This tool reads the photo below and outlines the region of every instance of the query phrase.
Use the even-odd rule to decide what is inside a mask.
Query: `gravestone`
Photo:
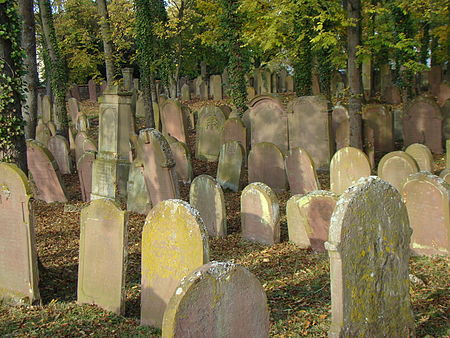
[[[446,183],[450,184],[450,168],[446,168],[448,169],[444,169],[440,174],[439,177],[443,179]]]
[[[55,202],[67,202],[67,199],[64,185],[62,181],[58,166],[52,154],[38,142],[31,140],[26,140],[27,148],[27,160],[29,172],[31,173],[34,184],[36,188],[35,197],[48,203]]]
[[[294,92],[295,88],[294,87],[294,80],[293,76],[289,75],[286,78],[286,88],[287,92]]]
[[[439,87],[439,93],[437,99],[437,103],[442,107],[445,103],[446,101],[450,99],[450,86],[449,82],[445,81],[441,83]]]
[[[402,103],[402,99],[400,89],[396,86],[387,86],[382,93],[382,100],[383,102],[388,104],[397,105]]]
[[[299,147],[295,148],[290,150],[289,151],[285,160],[285,167],[291,195],[300,194],[305,194],[312,191],[320,189],[320,184],[318,180],[315,168],[314,163],[307,151]]]
[[[286,78],[288,75],[286,69],[281,69],[279,73],[279,92],[283,93],[286,92]]]
[[[311,156],[316,166],[319,168],[328,167],[333,151],[333,143],[331,135],[331,117],[329,113],[328,102],[323,96],[304,96],[295,99],[289,103],[288,110],[289,140],[289,148],[301,147],[307,151]]]
[[[203,112],[199,112],[199,115],[197,125],[196,152],[196,158],[209,161],[217,161],[220,151],[225,120],[225,116],[218,106],[210,109],[203,109]]]
[[[75,141],[75,161],[77,164],[79,160],[82,155],[83,155],[84,151],[84,143],[88,138],[86,132],[79,132],[76,134]]]
[[[33,207],[31,202],[32,194],[30,185],[24,173],[14,164],[0,162],[0,272],[0,304],[6,304],[19,305],[40,303],[40,295],[38,285],[39,278],[38,271]]]
[[[106,199],[101,199],[93,201],[81,211],[80,220],[80,242],[77,303],[81,304],[94,304],[106,310],[119,314],[124,314],[125,306],[125,285],[127,250],[127,216],[114,201]]]
[[[263,183],[259,182],[248,184],[241,193],[241,220],[242,238],[263,244],[270,245],[280,242],[280,221],[279,204],[277,196],[271,188]]]
[[[183,337],[187,338],[208,337],[256,337],[260,338],[269,337],[269,314],[266,295],[264,290],[257,278],[244,267],[230,263],[212,262],[202,266],[190,274],[183,280],[170,300],[164,315],[162,331],[162,337]]]
[[[54,122],[53,121],[49,121],[47,124],[48,129],[49,129],[51,137],[52,136],[56,136],[57,134],[57,128]]]
[[[408,213],[410,223],[413,230],[410,246],[414,254],[423,255],[450,255],[450,185],[440,178],[434,175],[424,172],[420,172],[409,176],[403,186],[402,193],[403,197]]]
[[[191,99],[190,94],[190,89],[189,85],[185,83],[181,88],[181,100],[185,101],[189,101]]]
[[[435,65],[430,68],[428,81],[429,80],[430,91],[433,96],[437,96],[439,93],[439,87],[442,81],[442,69],[441,65]]]
[[[169,145],[167,141],[161,133],[154,129],[141,129],[139,136],[139,143],[141,141],[143,152],[144,176],[147,188],[150,195],[151,201],[154,206],[161,201],[169,199],[178,198],[179,194],[178,182],[175,170],[175,162]]]
[[[409,175],[413,174],[419,171],[419,168],[415,160],[408,154],[402,151],[397,151],[386,154],[381,160],[378,165],[378,176],[382,179],[388,182],[396,188],[400,193],[406,179]]]
[[[186,143],[187,139],[186,135],[187,131],[187,118],[183,112],[181,104],[177,100],[168,99],[161,105],[160,116],[161,114],[162,130],[164,135],[169,135],[176,138],[180,142]]]
[[[78,131],[87,132],[87,131],[90,127],[90,124],[88,119],[84,113],[79,113],[76,120],[76,127]]]
[[[415,143],[425,144],[433,153],[442,153],[442,114],[439,106],[431,99],[424,97],[419,97],[410,103],[405,112],[403,121],[404,143],[405,146]]]
[[[241,144],[237,141],[231,141],[223,144],[219,157],[219,161],[217,171],[217,181],[224,189],[228,189],[235,192],[239,190],[241,171],[243,160],[243,156],[244,156]]]
[[[68,101],[68,111],[70,115],[72,123],[75,124],[76,124],[78,115],[80,112],[80,108],[77,99],[73,98],[69,98]]]
[[[89,100],[94,101],[92,102],[97,102],[97,97],[96,84],[94,80],[92,79],[91,78],[88,82]]]
[[[251,139],[251,147],[260,142],[269,142],[275,144],[284,154],[288,149],[288,119],[286,111],[282,103],[277,97],[268,95],[262,95],[254,98],[248,105],[250,110],[249,115]]]
[[[193,271],[209,261],[209,248],[206,228],[198,212],[187,203],[180,200],[167,200],[159,203],[147,215],[142,234],[141,281],[142,288],[141,297],[141,324],[161,328],[164,312],[169,301],[183,278]]]
[[[284,155],[277,146],[271,143],[266,142],[262,142],[254,145],[249,154],[248,161],[248,179],[249,183],[256,182],[261,182],[267,185],[276,191],[286,191],[287,181],[285,170]]]
[[[131,163],[130,168],[127,186],[127,210],[130,211],[145,215],[147,215],[151,208],[152,207],[150,197],[145,182],[143,164],[138,158]]]
[[[244,157],[246,158],[248,148],[247,143],[247,137],[245,125],[241,119],[237,117],[232,117],[225,121],[224,126],[222,144],[232,141],[238,141],[241,145],[244,152]]]
[[[227,232],[226,216],[224,194],[219,184],[210,175],[200,175],[193,180],[190,187],[189,198],[189,202],[191,206],[199,211],[200,216],[204,223],[209,236],[214,237],[222,237],[226,236]]]
[[[123,89],[126,91],[131,91],[133,87],[133,72],[134,72],[133,68],[124,68],[122,69],[123,83]]]
[[[332,113],[332,125],[335,145],[335,149],[338,150],[342,148],[350,146],[350,119],[349,114],[347,108],[341,105],[334,106]]]
[[[221,75],[212,75],[210,78],[210,83],[212,95],[212,98],[215,100],[221,100],[223,99],[222,86],[222,82]]]
[[[256,96],[256,92],[254,88],[252,87],[247,87],[246,92],[247,90],[247,100],[250,101]]]
[[[420,171],[427,171],[431,173],[433,173],[433,156],[431,152],[425,145],[419,144],[415,143],[417,144],[412,144],[407,147],[405,151],[408,154],[415,160],[417,164]]]
[[[130,136],[130,128],[132,116],[131,107],[131,93],[125,91],[117,86],[108,86],[103,93],[104,101],[100,104],[99,113],[99,124],[98,153],[93,164],[92,175],[92,199],[107,198],[115,200],[125,199],[130,161],[129,163],[130,144],[129,140]]]
[[[289,240],[301,248],[305,249],[311,247],[314,251],[325,252],[324,244],[328,238],[328,233],[331,217],[335,208],[338,196],[330,191],[314,191],[304,195],[295,195],[288,200],[286,208],[287,224],[288,226]]]
[[[402,141],[403,143],[403,110],[398,108],[392,110],[393,117],[394,121],[394,140],[397,141]]]
[[[353,187],[345,192],[339,199],[331,219],[328,240],[325,245],[330,257],[331,301],[332,322],[328,337],[414,337],[414,319],[410,304],[408,267],[409,259],[409,243],[411,232],[406,209],[399,194],[392,186],[376,177],[361,178]]]
[[[450,99],[449,99],[443,104],[442,108],[443,122],[443,138],[446,140],[450,139]]]
[[[88,202],[91,200],[92,186],[92,171],[93,163],[96,157],[96,153],[92,151],[86,151],[80,158],[77,163],[77,168],[80,184],[82,199],[84,202]]]
[[[375,152],[381,152],[386,153],[394,150],[394,129],[393,116],[391,111],[386,108],[386,106],[378,104],[369,104],[371,105],[366,105],[363,109],[362,117],[363,119],[364,130],[371,129],[373,130]]]
[[[180,142],[176,139],[172,137],[167,137],[167,141],[169,142],[170,147],[175,163],[175,169],[178,179],[185,183],[191,183],[193,176],[193,172],[190,152],[186,144],[182,142]]]
[[[36,128],[36,141],[40,142],[41,143],[45,146],[49,145],[48,144],[49,138],[50,140],[51,134],[50,130],[48,127],[43,121],[42,119],[39,119]]]
[[[51,152],[57,163],[61,174],[72,174],[72,164],[70,156],[70,151],[68,142],[63,136],[57,135],[51,137],[48,142],[48,150]]]
[[[74,86],[70,87],[69,92],[71,96],[72,97],[79,101],[81,100],[80,90],[79,89],[78,85],[72,85]]]
[[[199,83],[199,87],[200,99],[203,100],[208,100],[208,84],[204,81],[203,80]]]
[[[341,194],[356,181],[362,177],[368,177],[371,173],[371,167],[367,155],[359,149],[351,147],[346,147],[337,151],[332,158],[330,166],[330,190],[339,195]]]
[[[52,105],[50,97],[48,95],[44,95],[42,99],[42,121],[43,123],[47,123],[52,120],[53,113],[52,112]]]
[[[145,118],[145,112],[144,97],[142,93],[141,93],[137,95],[136,106],[135,116],[141,118]]]

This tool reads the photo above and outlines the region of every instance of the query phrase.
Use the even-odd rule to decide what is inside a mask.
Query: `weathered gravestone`
[[[185,183],[189,183],[192,181],[193,173],[191,157],[189,150],[186,144],[181,142],[174,138],[169,136],[167,137],[174,160],[176,164],[175,169],[178,179]]]
[[[388,104],[396,105],[401,104],[402,100],[400,89],[396,86],[387,86],[382,93],[382,101]]]
[[[226,216],[224,194],[219,184],[210,175],[200,175],[195,178],[190,186],[189,201],[192,207],[198,210],[210,237],[222,237],[226,236],[227,232]]]
[[[34,218],[32,205],[30,200],[32,196],[31,188],[25,174],[14,164],[0,162],[0,280],[0,304],[12,304],[16,305],[40,303],[40,296],[38,286],[38,271],[34,227]]]
[[[87,131],[90,127],[90,124],[86,114],[83,113],[79,113],[76,120],[76,128],[78,131],[87,132]]]
[[[410,175],[419,171],[419,168],[415,160],[408,154],[402,151],[397,151],[386,154],[379,162],[377,172],[379,177],[384,180],[388,182],[396,188],[400,192],[407,177]]]
[[[433,96],[437,96],[439,92],[439,87],[442,81],[442,66],[440,65],[435,65],[430,68],[428,80],[429,80],[430,92],[431,92]]]
[[[411,232],[406,209],[398,192],[392,186],[376,177],[370,177],[361,179],[341,196],[331,219],[328,241],[325,245],[330,257],[331,295],[332,322],[328,337],[414,337],[414,318],[410,307],[408,266],[409,256],[409,243]]]
[[[175,162],[169,145],[167,141],[161,133],[154,129],[145,129],[140,131],[139,138],[139,142],[141,142],[143,151],[144,175],[147,188],[151,199],[152,205],[155,205],[161,201],[169,199],[178,198],[179,194],[178,182],[175,170]]]
[[[138,93],[136,102],[135,115],[136,117],[145,118],[145,110],[144,97],[142,93]],[[153,104],[155,104],[154,102]]]
[[[197,210],[193,209],[188,203],[180,200],[167,200],[161,202],[150,211],[145,222],[142,235],[142,242],[141,283],[142,287],[141,298],[141,325],[149,325],[161,328],[164,312],[169,301],[182,279],[195,269],[209,262],[209,248],[206,228]]]
[[[181,88],[181,100],[185,101],[189,101],[191,98],[190,93],[190,89],[189,85],[185,83]]]
[[[279,73],[279,92],[283,93],[286,92],[286,78],[288,75],[286,69],[281,69]]]
[[[264,290],[257,278],[245,268],[231,263],[211,262],[194,271],[183,280],[170,300],[164,315],[162,331],[162,337],[183,337],[187,338],[210,337],[256,337],[260,338],[269,337],[269,314],[266,295]]]
[[[86,132],[79,132],[76,134],[75,141],[75,161],[77,164],[79,160],[82,155],[83,155],[84,151],[84,143],[88,138]]]
[[[48,127],[43,121],[42,119],[39,119],[36,128],[36,133],[35,140],[39,142],[46,146],[48,145],[48,140],[50,139],[51,135],[50,129]]]
[[[94,101],[92,102],[97,102],[97,92],[96,88],[97,86],[94,80],[92,79],[91,78],[88,82],[89,100]]]
[[[127,186],[127,210],[130,211],[145,215],[147,215],[151,208],[152,207],[150,197],[145,182],[143,164],[138,158],[131,163],[130,168],[128,181]]]
[[[44,95],[42,99],[42,121],[45,123],[47,123],[52,120],[53,113],[52,112],[52,105],[50,97],[48,95]]]
[[[241,144],[237,141],[231,141],[222,145],[222,148],[219,157],[219,161],[217,171],[217,182],[225,189],[229,189],[232,191],[237,192],[239,189],[239,185],[243,160],[243,156],[244,156]]]
[[[333,144],[331,134],[331,117],[329,113],[328,102],[323,96],[304,96],[295,99],[289,103],[288,110],[289,140],[289,148],[301,147],[309,153],[314,161],[315,165],[319,168],[328,166],[333,152]]]
[[[210,161],[217,161],[220,151],[225,120],[225,117],[220,108],[212,106],[202,108],[199,114],[197,125],[196,152],[196,156],[198,159]]]
[[[92,171],[93,163],[96,157],[96,153],[92,151],[85,151],[77,163],[77,169],[79,178],[82,197],[83,201],[87,202],[91,200],[92,184]]]
[[[442,107],[443,123],[443,138],[447,140],[450,139],[450,99],[446,100]]]
[[[74,98],[78,100],[79,101],[81,100],[81,96],[80,91],[78,85],[74,84],[69,89],[69,95]]]
[[[419,143],[424,144],[434,153],[442,153],[442,114],[439,106],[431,99],[424,97],[419,97],[410,103],[404,114],[403,126],[404,136],[404,145],[407,146],[414,143]]]
[[[63,136],[57,135],[51,137],[48,142],[48,149],[54,157],[57,163],[60,170],[61,174],[71,174],[72,170],[72,163],[70,157],[70,151],[68,142]]]
[[[445,81],[440,84],[438,97],[437,98],[437,103],[442,107],[445,103],[446,101],[450,99],[450,86],[449,82]]]
[[[127,250],[127,216],[114,201],[106,199],[101,199],[93,201],[81,211],[80,222],[80,242],[77,303],[81,304],[95,304],[102,308],[117,314],[123,314],[125,307],[125,285]]]
[[[251,146],[261,142],[269,142],[275,144],[282,152],[286,152],[288,149],[288,119],[286,111],[282,103],[276,96],[262,95],[254,98],[249,104],[249,115],[251,138]]]
[[[311,247],[313,250],[322,252],[325,251],[324,243],[328,238],[328,232],[331,216],[335,208],[338,196],[331,192],[317,190],[304,195],[295,195],[288,200],[286,207],[286,212],[289,236],[289,240],[304,249]]]
[[[36,188],[35,197],[48,203],[55,202],[67,202],[67,199],[64,185],[62,181],[58,166],[52,154],[47,149],[37,142],[32,140],[27,140],[27,158],[28,168],[32,176],[33,181]]]
[[[265,142],[254,144],[254,145],[249,154],[248,161],[248,179],[249,183],[256,182],[263,182],[276,191],[286,191],[287,181],[285,170],[284,155],[277,146],[271,143]]]
[[[394,125],[392,112],[383,105],[377,104],[371,104],[365,106],[363,110],[362,117],[363,118],[364,130],[371,129],[373,130],[375,152],[389,152],[394,150]]]
[[[186,143],[187,139],[186,137],[187,129],[187,119],[183,111],[180,103],[176,100],[168,99],[161,105],[160,116],[161,114],[162,130],[164,135],[169,135],[176,138],[180,142]]]
[[[416,143],[417,144],[412,144],[407,147],[405,151],[408,154],[415,160],[418,166],[420,171],[427,171],[431,173],[433,173],[433,157],[431,151],[424,145]]]
[[[450,186],[442,179],[434,175],[425,172],[421,172],[409,176],[403,186],[402,193],[403,197],[408,213],[410,223],[413,230],[411,241],[411,249],[415,254],[424,255],[450,255]]]
[[[57,134],[57,128],[54,122],[53,121],[49,121],[47,124],[48,129],[49,129],[51,137],[52,136],[56,136]]]
[[[263,183],[257,182],[249,184],[242,192],[241,197],[241,225],[243,238],[264,244],[271,245],[280,242],[280,223],[279,204],[277,196],[271,188]]]
[[[332,123],[335,146],[335,149],[338,150],[342,148],[350,146],[350,119],[349,114],[347,108],[341,105],[334,106],[332,113]]]
[[[287,92],[294,92],[295,88],[294,84],[294,80],[293,76],[289,75],[286,78],[286,88]]]
[[[299,147],[290,150],[289,151],[285,160],[285,167],[290,189],[291,195],[298,194],[305,194],[314,190],[318,190],[320,186],[313,161],[307,151]]]
[[[221,100],[223,99],[222,86],[222,82],[221,75],[212,75],[210,78],[210,83],[212,98],[215,100]]]
[[[446,168],[448,169],[444,169],[440,174],[439,177],[443,179],[446,183],[450,184],[450,168]]]
[[[337,151],[332,158],[330,168],[330,190],[339,195],[341,194],[356,181],[362,177],[368,177],[371,173],[371,167],[367,156],[359,149],[351,147],[346,147]]]
[[[246,131],[245,125],[241,119],[237,117],[232,117],[225,121],[224,126],[222,144],[232,141],[238,141],[241,145],[244,152],[244,156],[245,158],[248,150]]]
[[[203,80],[199,83],[199,87],[200,99],[203,100],[208,100],[209,97],[208,92],[208,84],[204,81]]]
[[[69,98],[68,101],[68,112],[70,115],[72,123],[75,124],[77,123],[77,119],[78,115],[80,112],[79,102],[74,98]]]
[[[253,99],[256,95],[256,92],[254,88],[252,87],[247,87],[247,100],[249,101]]]

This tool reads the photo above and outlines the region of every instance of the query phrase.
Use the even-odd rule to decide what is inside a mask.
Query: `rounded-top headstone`
[[[378,167],[378,176],[382,179],[390,183],[400,192],[405,181],[408,176],[419,171],[417,163],[410,155],[402,151],[395,151],[385,155],[380,161]]]
[[[161,327],[164,312],[169,301],[181,280],[191,272],[209,261],[209,249],[207,231],[198,211],[193,208],[186,202],[179,200],[164,200],[156,205],[147,215],[142,234],[142,255],[141,270],[142,278],[141,283],[142,287],[141,300],[141,324]]]
[[[345,106],[338,105],[333,108],[332,114],[332,122],[333,132],[335,139],[336,149],[338,150],[342,148],[346,147],[350,145],[350,134],[349,115],[348,110]]]
[[[211,262],[196,270],[183,280],[176,290],[168,305],[164,316],[162,332],[162,337],[183,337],[187,338],[208,337],[256,337],[261,338],[269,336],[269,314],[265,292],[257,278],[245,268],[231,263]]]
[[[317,176],[313,160],[307,151],[301,147],[297,147],[289,151],[285,160],[286,173],[289,183],[291,195],[298,194],[304,194],[319,189],[320,185]]]
[[[431,152],[427,146],[417,143],[415,143],[408,146],[405,151],[408,154],[415,160],[418,166],[420,171],[424,171],[433,172],[433,156]]]
[[[219,160],[216,177],[219,184],[225,189],[229,189],[236,192],[239,190],[239,186],[241,174],[241,170],[244,156],[242,146],[238,141],[230,141],[223,144],[219,156]]]

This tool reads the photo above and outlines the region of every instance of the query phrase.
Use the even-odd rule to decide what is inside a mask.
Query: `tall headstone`
[[[76,134],[75,141],[75,163],[78,163],[79,160],[82,155],[83,155],[84,151],[84,143],[88,138],[86,132],[79,132]]]
[[[102,308],[117,314],[123,314],[125,307],[125,285],[127,250],[127,216],[114,201],[106,199],[101,199],[93,201],[81,211],[80,222],[80,242],[77,303],[81,304],[95,304]]]
[[[249,184],[242,192],[241,197],[241,225],[243,238],[263,244],[270,245],[280,242],[280,221],[279,204],[277,196],[271,188],[263,183],[259,182]]]
[[[443,138],[446,140],[450,139],[450,99],[447,99],[443,105],[442,107],[443,123]]]
[[[347,108],[341,105],[334,106],[332,113],[332,126],[335,145],[335,149],[338,150],[342,148],[350,146],[350,119],[349,114]]]
[[[338,196],[330,191],[314,191],[304,195],[295,195],[288,200],[286,207],[287,224],[288,226],[289,240],[304,249],[311,247],[313,250],[321,252],[325,251],[324,244],[328,238],[328,232],[332,214],[335,208]]]
[[[189,85],[185,83],[181,88],[181,100],[185,101],[189,101],[191,98],[190,93],[190,89]]]
[[[291,195],[298,194],[305,194],[314,190],[318,190],[320,186],[313,161],[307,151],[299,147],[290,150],[289,151],[285,160],[285,167]]]
[[[224,195],[221,187],[210,175],[200,175],[195,178],[190,186],[189,201],[192,207],[198,210],[210,237],[222,237],[226,236],[227,232],[226,215]]]
[[[84,202],[88,202],[91,200],[92,186],[92,171],[93,163],[96,157],[96,153],[92,151],[85,151],[79,159],[77,163],[77,168],[80,184],[82,199]]]
[[[414,253],[420,255],[450,255],[450,186],[442,179],[434,175],[424,172],[420,172],[409,176],[403,186],[402,193],[403,197],[408,213],[410,223],[413,230],[410,247]]]
[[[266,295],[264,290],[257,278],[244,267],[231,263],[211,262],[194,271],[183,280],[170,300],[164,315],[162,334],[164,338],[175,337],[195,338],[200,337],[255,337],[262,338],[269,337],[269,314]]]
[[[35,194],[35,198],[42,200],[48,203],[55,202],[67,202],[67,198],[64,185],[56,161],[50,152],[38,142],[31,140],[27,140],[27,158],[28,168],[32,176],[36,190]]]
[[[47,125],[47,124],[44,123],[42,119],[39,119],[36,128],[36,141],[37,141],[41,143],[45,146],[49,145],[48,144],[49,138],[50,140],[51,134],[50,130]]]
[[[193,271],[209,261],[209,248],[206,228],[198,212],[187,203],[180,200],[167,200],[161,202],[150,211],[146,219],[142,233],[141,280],[142,289],[141,296],[141,324],[161,328],[164,313],[168,303],[183,278]]]
[[[94,102],[97,102],[97,93],[95,80],[91,79],[88,82],[89,99]]]
[[[46,95],[44,95],[42,99],[42,121],[45,123],[47,123],[52,120],[53,113],[52,110],[52,105],[51,101],[50,96]]]
[[[77,119],[79,112],[80,114],[80,109],[78,100],[74,98],[69,98],[68,101],[68,112],[70,115],[72,123],[75,124],[77,123]]]
[[[442,69],[441,65],[435,65],[430,68],[430,70],[428,74],[429,75],[428,79],[430,87],[430,91],[433,96],[437,96],[439,92],[439,87],[442,81]]]
[[[222,82],[221,75],[212,75],[210,78],[210,87],[211,85],[212,98],[215,100],[221,100],[223,99]]]
[[[219,107],[205,108],[203,112],[199,112],[199,116],[197,124],[196,153],[196,158],[209,161],[217,161],[220,151],[225,120],[225,116]]]
[[[61,174],[71,174],[72,170],[72,162],[70,156],[70,151],[68,142],[63,136],[57,135],[51,137],[48,142],[48,149],[54,157],[58,165]]]
[[[130,168],[127,186],[127,210],[130,211],[145,215],[147,215],[151,208],[151,202],[149,194],[145,183],[143,163],[137,159],[131,163]]]
[[[362,177],[368,177],[371,173],[371,167],[367,155],[359,149],[351,147],[346,147],[337,151],[332,158],[330,168],[330,190],[339,195],[341,194],[356,181]]]
[[[40,295],[38,285],[38,272],[33,209],[31,201],[32,195],[31,188],[25,174],[14,164],[0,162],[0,272],[0,303],[17,305],[28,304],[40,304]]]
[[[287,76],[286,77],[286,89],[288,93],[294,92],[295,88],[294,84],[294,80],[293,76],[289,75]]]
[[[123,83],[123,89],[128,92],[129,92],[132,90],[133,86],[133,68],[124,68],[122,69]]]
[[[311,156],[315,164],[318,168],[327,167],[331,158],[333,151],[333,143],[331,135],[332,130],[331,121],[331,114],[329,114],[328,102],[323,96],[305,96],[299,97],[290,102],[288,109],[289,141],[289,148],[301,147],[307,151]]]
[[[406,148],[405,152],[411,156],[416,162],[418,166],[420,171],[427,171],[431,173],[433,173],[433,161],[434,163],[433,157],[431,152],[425,145],[419,144],[415,143],[417,144],[412,144]]]
[[[131,106],[131,97],[130,92],[125,92],[120,88],[116,86],[109,86],[103,93],[103,101],[100,105],[99,114],[99,140],[98,153],[93,165],[92,186],[92,199],[107,198],[117,200],[126,198],[126,188],[130,163],[129,159],[130,145],[129,140],[130,136]]]
[[[415,173],[419,171],[419,168],[415,160],[408,154],[402,151],[396,151],[387,154],[381,159],[378,165],[378,176],[382,179],[388,182],[401,192],[402,187],[408,176]]]
[[[231,141],[223,144],[219,157],[219,161],[217,171],[217,182],[225,189],[230,189],[231,191],[238,192],[240,184],[241,171],[243,160],[244,155],[242,145],[237,141]]]
[[[202,100],[208,100],[209,97],[208,92],[208,85],[205,81],[201,80],[199,84],[199,88],[200,98]]]
[[[392,111],[388,110],[386,106],[377,104],[371,104],[365,106],[363,110],[362,116],[364,125],[364,130],[371,129],[373,130],[375,151],[384,153],[389,152],[394,150],[394,123]]]
[[[341,196],[331,219],[328,240],[325,245],[330,257],[331,301],[332,322],[328,337],[414,337],[414,318],[410,307],[408,266],[409,260],[409,243],[411,232],[406,209],[399,194],[392,186],[376,177],[361,179]]]
[[[248,161],[248,179],[249,183],[256,182],[263,182],[276,191],[285,191],[287,186],[287,180],[285,170],[284,155],[276,145],[266,142],[262,142],[254,145],[249,154]]]
[[[179,141],[185,143],[187,142],[187,119],[183,111],[180,103],[177,100],[167,99],[161,106],[160,112],[162,125],[162,130],[164,135],[169,135],[176,138]]]

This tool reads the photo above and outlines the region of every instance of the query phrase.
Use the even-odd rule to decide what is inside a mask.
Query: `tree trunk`
[[[361,119],[363,93],[362,88],[361,66],[357,59],[357,48],[361,43],[361,7],[360,0],[347,0],[345,3],[347,13],[347,17],[353,21],[353,24],[347,28],[347,49],[348,57],[347,72],[350,95],[349,101],[350,131],[350,146],[362,149],[362,117]]]
[[[23,77],[24,84],[26,85],[26,106],[22,106],[22,113],[25,117],[27,124],[25,128],[25,137],[34,140],[37,121],[37,105],[38,83],[38,78],[36,56],[36,48],[35,25],[34,13],[32,0],[18,0],[21,15],[23,20],[22,29],[22,48],[25,50],[26,54],[24,61],[26,72]]]
[[[62,59],[56,37],[51,8],[49,0],[39,0],[39,7],[43,32],[48,50],[51,63],[51,72],[50,70],[52,90],[55,96],[55,103],[57,121],[55,121],[57,129],[57,133],[68,139],[68,121],[67,110],[65,100],[67,89],[67,75],[64,60]]]
[[[107,7],[106,0],[97,0],[97,5],[98,13],[100,17],[100,24],[103,43],[104,49],[105,62],[107,83],[111,84],[114,79],[115,73],[115,68],[113,60],[113,46],[110,26],[109,21],[109,17]]]

